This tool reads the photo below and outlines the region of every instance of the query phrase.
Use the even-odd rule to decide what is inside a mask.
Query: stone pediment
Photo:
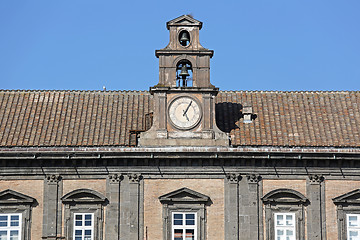
[[[357,189],[352,191],[334,198],[333,199],[334,204],[339,205],[345,204],[360,205],[360,189]]]
[[[270,192],[265,195],[262,199],[265,204],[270,203],[275,203],[292,204],[296,204],[300,203],[304,204],[308,201],[306,197],[302,194],[294,190],[290,189],[278,189]]]
[[[210,199],[209,197],[205,195],[185,187],[161,196],[159,198],[160,202],[163,203],[175,202],[178,203],[205,203],[209,201]]]
[[[36,200],[35,199],[31,197],[15,191],[8,189],[1,192],[0,193],[0,204],[15,204],[30,205],[36,202]]]
[[[103,195],[93,190],[87,189],[78,189],[68,193],[61,198],[63,203],[68,204],[72,203],[76,204],[81,203],[93,203],[91,204],[100,203],[105,203],[106,199]]]
[[[172,26],[198,26],[200,30],[202,27],[202,22],[199,21],[195,19],[189,15],[183,15],[179,17],[172,20],[168,22],[167,23],[167,29],[171,28],[169,27]]]

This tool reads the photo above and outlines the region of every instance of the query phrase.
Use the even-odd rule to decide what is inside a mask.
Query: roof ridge
[[[140,93],[147,93],[150,91],[146,90],[105,90],[107,91],[101,90],[56,90],[36,89],[0,89],[0,92],[91,92],[89,93],[96,92],[105,92],[103,93],[109,92],[107,93],[116,92],[123,92]]]
[[[360,93],[360,90],[339,90],[331,91],[323,90],[325,91],[320,90],[316,90],[304,91],[303,90],[299,91],[296,90],[292,91],[272,90],[221,90],[218,92],[231,93],[243,92],[246,93],[350,93],[348,92],[355,93]]]
[[[0,89],[0,92],[85,92],[94,93],[99,92],[110,93],[114,92],[123,93],[149,93],[149,91],[147,90],[93,90],[75,90],[77,89],[71,90],[41,89]],[[243,92],[246,93],[347,93],[351,92],[352,93],[360,93],[360,90],[312,90],[308,91],[302,90],[293,90],[289,91],[277,90],[221,90],[218,92],[231,93]]]

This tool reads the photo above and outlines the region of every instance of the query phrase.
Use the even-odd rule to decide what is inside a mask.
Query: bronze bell
[[[182,32],[180,40],[182,43],[186,45],[188,41],[189,42],[190,41],[188,32],[184,31],[185,32]]]
[[[190,76],[189,72],[188,74],[188,68],[187,70],[186,64],[182,64],[181,71],[179,75],[181,77],[184,79],[185,78],[188,76]]]

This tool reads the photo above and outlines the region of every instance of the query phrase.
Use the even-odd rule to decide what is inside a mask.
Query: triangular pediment
[[[65,203],[104,203],[106,200],[106,198],[101,194],[93,190],[89,189],[78,189],[68,193],[62,197],[62,202]]]
[[[205,203],[209,201],[210,199],[209,197],[205,195],[185,187],[172,192],[166,194],[159,197],[160,202],[164,203],[165,202],[182,202],[187,203],[185,202],[198,203]]]
[[[172,20],[168,22],[167,23],[167,28],[169,29],[170,26],[198,26],[200,30],[202,27],[202,22],[199,21],[193,18],[192,16],[188,15],[183,15],[179,17]]]
[[[360,205],[360,189],[355,189],[357,190],[354,190],[345,194],[339,196],[333,199],[334,204],[338,205],[341,204],[347,204]]]
[[[305,203],[307,202],[307,198],[302,194],[294,190],[290,189],[276,189],[266,194],[262,199],[264,203],[277,203],[290,204]]]
[[[22,204],[29,205],[35,203],[36,200],[35,199],[31,197],[15,191],[8,189],[1,192],[0,193],[0,204]]]

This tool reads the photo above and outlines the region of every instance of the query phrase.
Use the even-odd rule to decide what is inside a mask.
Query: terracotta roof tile
[[[340,147],[360,147],[360,92],[220,92],[217,98],[217,116],[223,116],[217,119],[218,125],[221,130],[230,133],[233,145],[250,146],[295,146]],[[243,123],[242,119],[236,119],[236,127],[229,130],[224,123],[219,122],[222,121],[231,122],[235,119],[230,120],[224,119],[224,116],[232,117],[227,111],[234,108],[234,104],[238,104],[241,108],[246,105],[251,105],[253,108],[253,112],[258,117],[251,123]],[[232,96],[237,96],[238,98],[230,104],[224,102]]]
[[[152,97],[148,92],[114,91],[10,91],[2,90],[0,94],[0,147],[29,146],[130,146],[134,136],[130,136],[130,130],[143,130],[145,126],[145,115],[153,111]],[[239,91],[227,92],[221,91],[216,98],[216,119],[218,127],[222,130],[229,133],[233,146],[269,146],[346,147],[360,147],[360,92],[285,92]],[[251,123],[244,123],[241,113],[243,106],[251,106],[256,117]]]

